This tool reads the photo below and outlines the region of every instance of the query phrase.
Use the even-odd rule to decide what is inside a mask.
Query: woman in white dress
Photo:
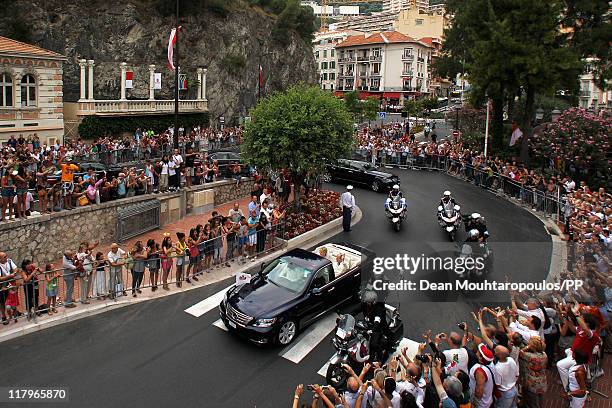
[[[95,258],[95,276],[93,282],[93,296],[101,300],[107,297],[108,293],[107,283],[108,281],[106,274],[106,261],[104,260],[104,256],[102,252],[97,252]]]

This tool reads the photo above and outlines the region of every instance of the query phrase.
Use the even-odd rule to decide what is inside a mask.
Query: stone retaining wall
[[[248,195],[253,188],[254,180],[244,178],[237,190],[234,181],[225,180],[185,189],[180,192],[154,195],[137,196],[90,206],[80,207],[73,210],[60,212],[7,223],[0,223],[0,251],[6,252],[17,263],[26,258],[32,259],[39,263],[54,261],[60,258],[64,249],[68,248],[76,250],[81,241],[99,241],[103,243],[113,242],[116,238],[117,212],[129,206],[151,200],[159,200],[161,204],[160,222],[161,226],[181,220],[187,213],[195,213],[203,208],[194,207],[194,193],[213,189],[214,202],[206,204],[208,212],[213,207]]]

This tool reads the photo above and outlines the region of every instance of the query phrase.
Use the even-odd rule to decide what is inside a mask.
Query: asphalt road
[[[0,344],[0,386],[60,386],[69,388],[70,403],[51,406],[90,407],[262,407],[277,408],[290,406],[296,383],[320,383],[325,380],[316,373],[333,353],[328,335],[297,364],[281,357],[278,349],[254,347],[211,324],[219,318],[216,308],[198,318],[185,313],[185,309],[228,286],[231,279],[204,288],[126,307],[55,327]],[[384,217],[383,206],[385,195],[359,189],[354,190],[357,202],[363,212],[363,218],[350,233],[340,233],[332,240],[353,242],[369,247],[379,256],[393,256],[397,253],[430,254],[445,249],[446,237],[436,223],[435,210],[442,190],[450,189],[466,211],[477,211],[487,217],[496,264],[490,278],[501,280],[509,272],[514,280],[538,281],[547,275],[551,243],[542,223],[527,212],[474,186],[435,172],[395,171],[401,177],[403,189],[408,198],[409,214],[403,229],[396,234]],[[468,320],[477,303],[491,301],[490,294],[469,295],[442,293],[438,295],[404,293],[391,300],[398,304],[405,324],[405,337],[417,340],[425,329],[452,330],[457,322]],[[24,407],[27,403],[1,405]],[[330,185],[339,191],[344,186]],[[37,408],[46,404],[29,404]]]

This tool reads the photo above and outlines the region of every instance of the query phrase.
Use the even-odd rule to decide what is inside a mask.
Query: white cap
[[[443,192],[443,195],[446,196],[451,196],[451,192],[447,190]]]
[[[477,229],[473,229],[468,232],[469,237],[471,238],[475,237],[479,235],[479,231]]]
[[[399,189],[399,185],[395,184],[392,188],[396,190]]]
[[[348,190],[352,190],[353,188],[353,186],[351,185],[347,185],[346,189]]]
[[[473,218],[471,219],[478,219],[482,216],[478,213],[472,213],[471,217]]]

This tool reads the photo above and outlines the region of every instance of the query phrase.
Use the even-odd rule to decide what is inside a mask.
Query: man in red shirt
[[[561,380],[565,389],[567,389],[570,368],[576,364],[574,357],[574,352],[579,351],[587,356],[589,364],[591,361],[594,347],[599,343],[600,339],[598,332],[597,334],[599,324],[596,317],[590,314],[579,315],[575,316],[576,325],[572,318],[574,315],[570,309],[568,316],[561,314],[561,332],[563,333],[568,329],[572,331],[576,334],[573,342],[571,348],[566,350],[567,357],[557,362],[557,366]]]

